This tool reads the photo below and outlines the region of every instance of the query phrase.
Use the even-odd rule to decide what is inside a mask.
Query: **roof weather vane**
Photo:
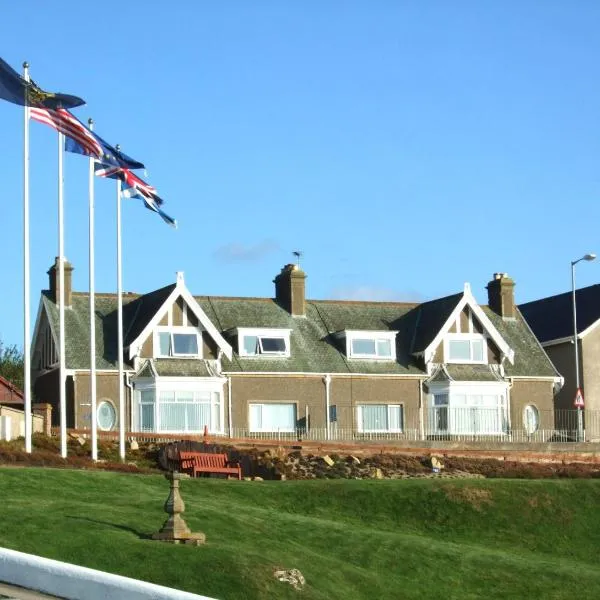
[[[303,252],[298,250],[294,251],[293,250],[293,255],[296,257],[297,261],[297,266],[299,269],[300,265],[300,260],[303,254]]]

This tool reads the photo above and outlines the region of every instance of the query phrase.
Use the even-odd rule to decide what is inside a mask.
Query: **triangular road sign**
[[[584,406],[584,400],[582,392],[580,388],[578,388],[576,392],[574,402],[574,406],[578,408],[583,408]]]

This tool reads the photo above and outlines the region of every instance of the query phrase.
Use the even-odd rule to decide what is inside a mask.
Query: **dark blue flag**
[[[88,129],[88,133],[94,138],[100,147],[102,153],[100,157],[93,156],[104,164],[117,167],[129,169],[140,169],[145,168],[144,164],[135,160],[106,142],[99,136],[92,131]],[[65,150],[69,152],[81,154],[88,156],[91,154],[85,148],[72,138],[66,136],[65,141]]]
[[[27,81],[9,65],[5,61],[0,58],[0,98],[9,102],[23,106],[33,106],[56,110],[60,108],[69,109],[86,104],[84,100],[75,96],[59,93],[45,92],[32,81]]]

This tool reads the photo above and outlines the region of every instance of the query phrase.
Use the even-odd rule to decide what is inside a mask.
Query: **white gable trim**
[[[222,336],[190,293],[186,287],[182,279],[178,278],[175,288],[138,337],[129,345],[129,356],[130,360],[139,354],[142,345],[162,319],[164,315],[169,313],[176,299],[181,296],[194,314],[228,359],[232,360],[232,348]]]
[[[480,322],[484,329],[495,343],[503,354],[507,357],[511,364],[514,364],[514,352],[505,341],[478,304],[471,292],[469,283],[465,283],[463,295],[459,302],[429,346],[424,350],[423,354],[425,362],[428,363],[432,360],[436,350],[451,327],[459,317],[465,306],[469,306],[472,312]]]

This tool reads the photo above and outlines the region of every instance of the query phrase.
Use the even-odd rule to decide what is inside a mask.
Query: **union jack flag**
[[[135,189],[141,196],[153,202],[160,207],[164,202],[158,195],[155,188],[144,181],[128,169],[104,164],[100,163],[96,163],[95,170],[95,175],[115,179],[120,179],[127,187]]]
[[[68,137],[72,139],[83,148],[88,155],[98,158],[102,157],[103,151],[101,146],[90,131],[75,117],[66,109],[60,108],[55,110],[37,107],[30,107],[29,111],[32,119],[49,126]]]

